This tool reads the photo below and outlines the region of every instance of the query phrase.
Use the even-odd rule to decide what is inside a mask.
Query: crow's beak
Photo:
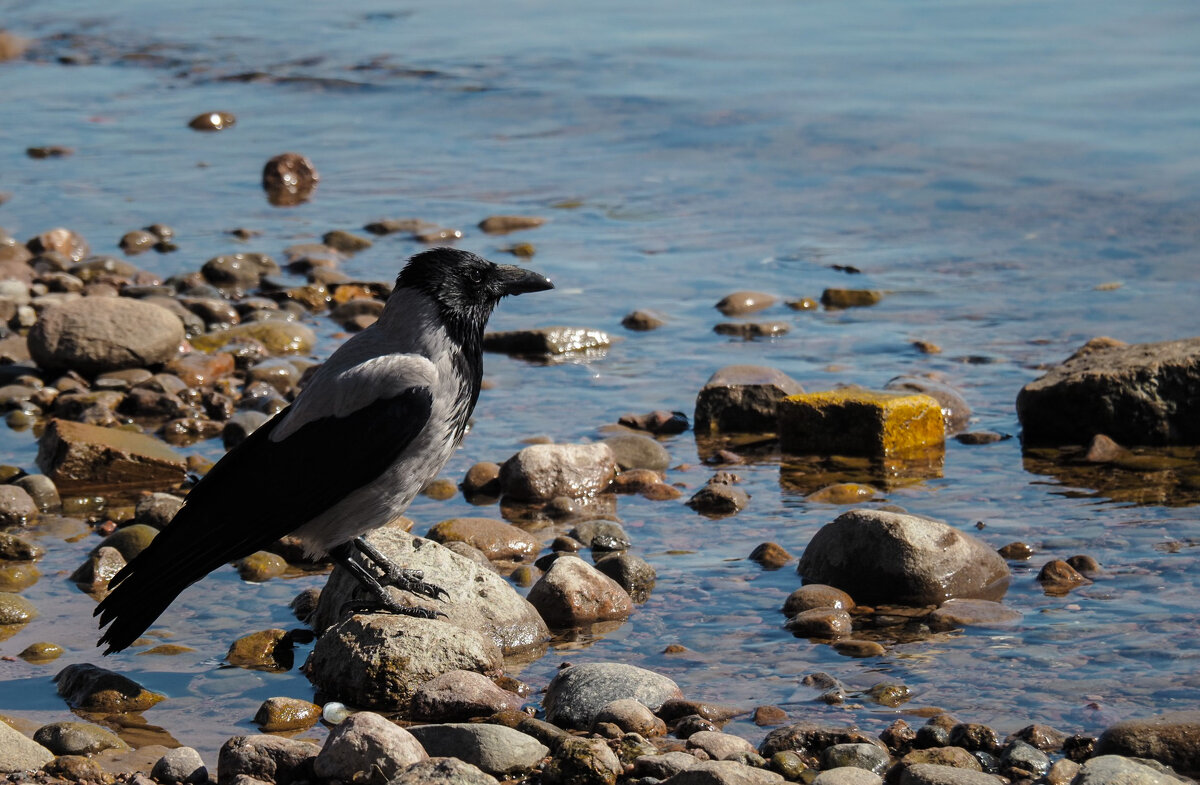
[[[555,287],[550,280],[538,273],[512,265],[498,265],[498,275],[501,282],[502,290],[505,295],[515,295],[532,292],[548,290]]]

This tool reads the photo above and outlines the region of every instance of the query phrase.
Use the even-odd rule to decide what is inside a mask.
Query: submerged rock
[[[536,329],[486,333],[484,337],[483,348],[487,351],[523,356],[559,355],[568,353],[608,348],[613,342],[606,332],[597,329],[559,326]]]
[[[265,700],[256,713],[254,721],[266,733],[301,730],[311,727],[321,718],[322,708],[308,701],[285,697],[276,697]]]
[[[262,174],[262,185],[270,203],[276,206],[292,206],[305,202],[311,197],[319,182],[319,174],[310,160],[299,153],[289,152],[272,157],[265,165]]]
[[[58,693],[72,708],[89,712],[109,714],[143,711],[164,700],[165,696],[147,690],[132,680],[118,673],[89,664],[74,664],[66,667],[54,677]]]
[[[1023,427],[1023,438],[1027,444],[1087,444],[1095,434],[1105,434],[1123,445],[1200,444],[1200,418],[1195,417],[1196,391],[1200,385],[1200,337],[1174,341],[1131,345],[1100,345],[1096,348],[1082,350],[1040,378],[1022,387],[1015,405]]]
[[[140,433],[117,428],[108,428],[56,419],[51,421],[39,441],[37,463],[44,473],[51,478],[62,492],[77,493],[129,486],[141,489],[158,489],[176,486],[186,478],[186,465],[183,457],[158,440]]]
[[[825,583],[844,590],[860,603],[884,602],[911,605],[939,605],[955,597],[998,599],[1006,591],[1010,575],[1005,561],[996,551],[979,539],[937,521],[906,514],[864,509],[847,512],[823,527],[814,535],[800,560],[798,571],[807,582]]]
[[[606,489],[612,483],[617,467],[614,454],[606,443],[592,444],[546,444],[532,445],[523,449],[500,466],[500,482],[504,495],[515,500],[533,501],[550,500],[560,496],[575,498],[592,496]]]

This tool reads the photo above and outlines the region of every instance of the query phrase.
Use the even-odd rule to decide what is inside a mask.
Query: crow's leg
[[[354,558],[354,552],[349,542],[329,550],[330,555],[336,563],[343,567],[363,586],[373,595],[373,599],[347,602],[343,606],[343,611],[348,610],[355,612],[387,612],[424,618],[433,618],[446,615],[439,612],[416,606],[402,604],[397,601],[371,572]]]
[[[449,600],[449,593],[443,587],[423,581],[423,571],[402,568],[391,562],[377,549],[360,536],[352,542],[364,556],[384,573],[381,583],[386,586],[393,586],[417,594],[440,600]]]

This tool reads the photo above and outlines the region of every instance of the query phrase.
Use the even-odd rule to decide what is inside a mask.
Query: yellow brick
[[[782,400],[779,410],[779,433],[782,452],[796,454],[845,455],[878,458],[900,457],[944,450],[944,419],[939,403],[928,395],[868,391],[858,387],[838,390],[794,395]]]

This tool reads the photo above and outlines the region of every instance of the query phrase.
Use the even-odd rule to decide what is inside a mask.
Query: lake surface
[[[106,254],[126,231],[159,221],[175,228],[179,251],[133,258],[162,277],[196,269],[210,256],[242,250],[270,253],[381,218],[413,217],[464,230],[459,246],[500,260],[513,241],[537,245],[531,266],[555,279],[557,291],[502,303],[493,329],[567,324],[604,329],[623,339],[602,356],[543,366],[491,355],[474,431],[444,473],[455,481],[476,460],[504,460],[535,434],[566,442],[595,438],[622,414],[664,408],[692,412],[696,393],[713,371],[732,362],[777,366],[812,390],[850,383],[878,388],[895,375],[934,373],[961,390],[976,412],[972,427],[1019,434],[1013,401],[1021,386],[1098,334],[1138,343],[1200,334],[1200,9],[1194,2],[822,2],[504,3],[175,3],[0,2],[2,24],[33,43],[25,57],[0,64],[0,227],[22,240],[58,225],[73,228]],[[760,541],[776,541],[798,556],[813,533],[842,511],[788,488],[775,461],[736,467],[753,499],[739,516],[710,521],[678,503],[621,497],[618,515],[659,578],[652,597],[617,631],[557,647],[518,675],[541,688],[561,662],[620,660],[670,674],[689,698],[784,707],[793,718],[824,717],[879,730],[905,709],[936,706],[1007,733],[1035,721],[1093,734],[1119,718],[1195,706],[1200,695],[1200,524],[1188,498],[1138,505],[1033,469],[1013,439],[982,447],[948,443],[943,477],[892,490],[883,501],[975,533],[996,547],[1021,539],[1038,552],[1015,572],[1005,603],[1024,614],[1019,625],[889,640],[884,657],[852,659],[784,631],[779,606],[799,581],[792,566],[770,573],[745,558]],[[154,628],[197,652],[167,658],[124,653],[102,662],[171,697],[143,720],[201,751],[210,764],[227,736],[250,731],[257,704],[274,695],[312,697],[304,677],[219,667],[229,641],[248,630],[294,625],[286,602],[323,575],[244,585],[230,568],[189,589]],[[0,645],[11,656],[33,641],[54,640],[69,652],[50,666],[0,661],[0,712],[37,724],[70,718],[49,677],[70,662],[98,662],[90,600],[65,579],[96,541],[76,530],[48,532],[41,580],[25,592],[42,616]],[[740,288],[815,298],[826,287],[876,288],[889,294],[874,308],[797,313],[778,305],[760,316],[790,323],[787,336],[750,342],[714,335],[717,299]],[[313,200],[293,208],[271,207],[259,186],[265,159],[291,149],[311,157],[322,177]],[[906,683],[914,698],[898,711],[857,699],[831,708],[799,680],[816,670],[831,673],[854,691],[885,681]],[[1107,576],[1064,597],[1047,597],[1033,578],[1043,562],[1083,552],[1097,558]],[[355,277],[389,280],[420,244],[393,234],[343,265]],[[687,496],[708,478],[690,431],[666,441]],[[455,501],[420,500],[409,510],[419,534],[448,516],[500,513]],[[544,215],[545,227],[497,239],[474,227],[497,212]],[[0,461],[33,470],[33,436],[0,431]],[[668,325],[649,334],[623,331],[619,320],[635,307],[662,312]],[[214,109],[236,114],[236,127],[208,135],[188,129],[189,118]],[[49,144],[74,148],[68,158],[31,160],[24,150]],[[319,318],[322,357],[336,345],[335,326]],[[766,731],[740,719],[727,728],[757,742]],[[226,233],[237,226],[262,232],[244,243]],[[911,341],[936,342],[942,354],[921,355]],[[218,457],[216,440],[191,450]]]

